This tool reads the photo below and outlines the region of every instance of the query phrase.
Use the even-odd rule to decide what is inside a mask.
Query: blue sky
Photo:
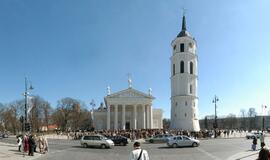
[[[153,103],[155,107],[164,109],[164,117],[170,117],[170,63],[169,59],[172,53],[170,43],[180,31],[182,12],[183,7],[187,8],[186,17],[188,30],[195,38],[198,44],[199,70],[198,92],[200,117],[214,113],[214,106],[212,100],[215,94],[219,97],[218,108],[218,115],[226,115],[230,113],[239,114],[240,109],[247,109],[254,106],[259,114],[261,105],[270,105],[270,85],[269,81],[270,69],[269,61],[270,57],[270,47],[269,43],[270,31],[270,1],[266,0],[256,1],[252,0],[226,1],[207,0],[203,1],[190,0],[186,1],[176,0],[153,0],[149,1],[141,0],[128,1],[122,0],[107,1],[103,0],[48,0],[44,1],[30,0],[0,0],[0,103],[7,103],[21,98],[24,90],[24,76],[29,77],[35,88],[33,93],[41,96],[55,106],[58,100],[65,97],[71,97],[82,100],[88,105],[93,98],[98,106],[106,94],[106,88],[109,84],[113,92],[119,91],[128,88],[127,73],[132,73],[133,88],[146,92],[150,86],[156,98]]]

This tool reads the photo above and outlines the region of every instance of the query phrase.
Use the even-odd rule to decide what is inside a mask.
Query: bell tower
[[[172,55],[170,59],[171,61],[171,105],[171,129],[180,129],[192,131],[199,131],[200,129],[198,117],[198,108],[197,85],[198,80],[197,63],[198,58],[196,52],[196,47],[197,47],[195,39],[191,36],[186,27],[186,22],[185,15],[183,15],[182,20],[182,27],[180,32],[175,39],[171,42],[172,50]]]

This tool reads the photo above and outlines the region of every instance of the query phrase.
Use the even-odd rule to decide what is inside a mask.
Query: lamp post
[[[213,125],[214,129],[215,136],[214,134],[215,138],[217,137],[217,133],[216,129],[218,128],[217,123],[217,114],[216,110],[217,106],[216,104],[219,100],[217,96],[215,94],[215,96],[212,102],[215,104],[215,117],[214,126]]]
[[[265,112],[267,108],[267,106],[266,105],[262,105],[262,131],[264,131],[265,127],[265,117],[266,113]]]
[[[27,78],[25,76],[25,90],[24,94],[25,100],[25,115],[24,119],[25,117],[24,121],[24,125],[23,129],[24,127],[24,132],[28,131],[26,130],[26,126],[28,126],[28,114],[27,111],[28,113],[28,108],[27,99],[29,95],[29,94],[28,90],[33,90],[34,89],[31,84],[30,82],[30,87],[28,88],[28,82],[29,82]]]

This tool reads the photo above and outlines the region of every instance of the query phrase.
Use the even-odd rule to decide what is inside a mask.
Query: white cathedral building
[[[144,93],[132,88],[131,83],[131,79],[129,79],[129,87],[126,89],[115,93],[111,93],[110,88],[107,88],[107,95],[104,99],[106,107],[101,106],[93,112],[93,120],[96,130],[111,130],[109,129],[115,130],[144,129],[163,129],[162,114],[163,110],[154,108],[153,109],[152,102],[155,99],[152,95],[152,91],[153,90],[149,89],[148,94]]]
[[[183,16],[182,21],[182,28],[180,32],[175,39],[171,42],[172,50],[172,55],[170,59],[171,61],[171,125],[171,129],[181,129],[193,131],[199,131],[200,129],[198,117],[198,106],[197,85],[198,79],[197,60],[198,58],[196,52],[196,47],[197,47],[195,39],[191,35],[186,29],[186,23],[185,16]]]
[[[180,32],[171,44],[172,47],[171,66],[171,124],[170,129],[180,129],[192,131],[199,131],[200,129],[198,117],[198,104],[197,87],[198,77],[197,62],[198,58],[196,52],[196,41],[186,29],[186,23],[185,16],[182,17],[182,28]],[[127,89],[114,93],[110,94],[110,88],[107,89],[107,96],[104,97],[106,107],[101,106],[97,109],[93,111],[93,120],[96,130],[113,129],[163,129],[162,114],[163,111],[152,107],[152,102],[154,99],[150,88],[148,93],[143,93],[131,87],[131,79],[129,79],[129,86]]]

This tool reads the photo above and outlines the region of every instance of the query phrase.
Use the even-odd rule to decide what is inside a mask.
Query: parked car
[[[251,133],[253,132],[250,132],[246,134],[246,138],[249,139],[254,139],[255,136],[258,140],[259,137],[260,139],[261,133],[255,132]]]
[[[116,145],[126,146],[128,143],[128,138],[127,138],[123,136],[111,136],[107,137],[107,138],[111,139],[114,143]]]
[[[187,146],[198,147],[200,145],[200,141],[196,139],[189,137],[181,135],[179,136],[175,136],[171,138],[168,139],[167,144],[170,147],[176,148],[177,147]]]
[[[105,137],[101,135],[90,135],[88,136],[82,136],[81,140],[80,142],[82,146],[86,148],[91,146],[92,147],[99,147],[103,149],[108,148],[112,148],[114,146],[114,142],[112,140]]]
[[[146,140],[147,141],[151,143],[166,143],[166,142],[168,139],[169,138],[174,136],[171,134],[158,134],[160,135],[155,135],[155,136],[151,138]]]
[[[7,133],[0,133],[0,138],[8,138],[9,136],[9,134]]]

